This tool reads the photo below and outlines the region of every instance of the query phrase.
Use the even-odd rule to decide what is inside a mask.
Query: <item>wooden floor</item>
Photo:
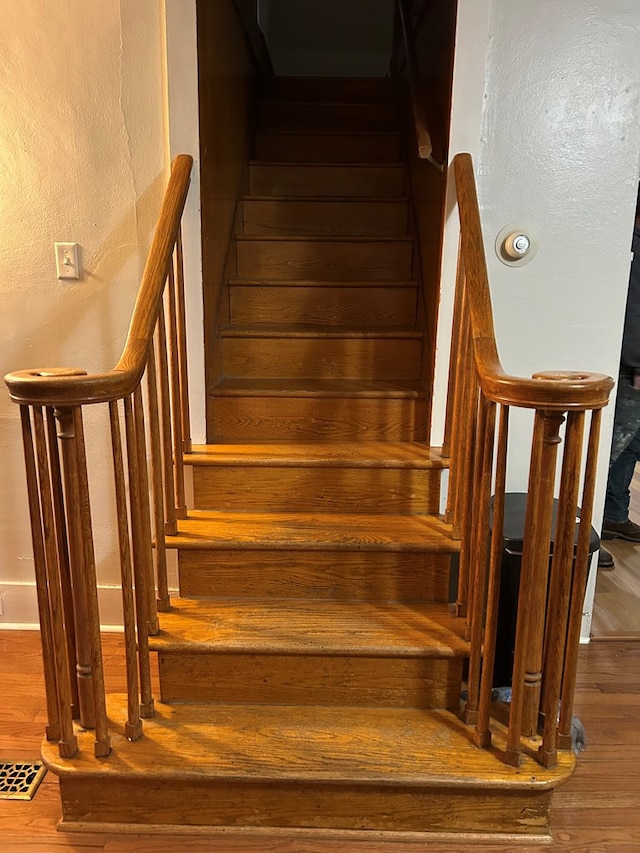
[[[616,564],[614,571],[600,571],[598,575],[591,632],[593,637],[601,640],[616,639],[640,640],[640,545],[618,539],[603,542],[605,546],[613,554]],[[631,485],[630,519],[640,524],[640,466],[637,466]]]
[[[56,825],[60,812],[56,779],[49,773],[31,802],[0,800],[0,850],[4,853],[172,853],[331,853],[415,853],[428,849],[429,853],[466,853],[473,850],[488,853],[533,853],[537,851],[569,851],[579,853],[638,853],[640,844],[640,642],[595,643],[581,649],[576,711],[586,727],[588,747],[579,760],[576,776],[556,793],[552,817],[553,844],[548,846],[512,844],[490,845],[471,843],[425,845],[417,841],[395,842],[376,840],[355,841],[336,838],[313,838],[292,834],[270,835],[227,833],[214,836],[142,836],[56,833]],[[0,631],[0,761],[37,760],[46,716],[37,633]],[[105,640],[105,662],[109,690],[122,689],[122,668],[120,662],[121,636],[108,634]]]

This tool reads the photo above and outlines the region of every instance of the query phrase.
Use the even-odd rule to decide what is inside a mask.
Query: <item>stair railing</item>
[[[158,612],[170,608],[164,535],[177,533],[177,520],[186,515],[182,454],[191,450],[188,402],[181,219],[189,185],[192,157],[180,154],[174,161],[140,286],[123,354],[113,370],[96,374],[65,368],[22,370],[5,376],[12,400],[20,405],[44,667],[48,720],[47,739],[58,742],[61,755],[71,757],[78,751],[73,719],[86,729],[95,730],[95,754],[103,757],[111,752],[101,648],[101,633],[89,479],[83,415],[88,407],[104,406],[108,413],[111,440],[103,453],[113,458],[113,485],[122,589],[128,705],[124,734],[133,741],[142,734],[142,719],[154,715],[148,636],[158,631]]]
[[[433,154],[433,145],[427,116],[427,112],[420,79],[418,54],[416,47],[416,41],[407,0],[396,0],[397,15],[405,53],[405,59],[416,137],[418,156],[428,162],[440,171],[444,171],[444,165],[436,160]]]
[[[453,162],[460,223],[460,238],[444,453],[451,464],[447,516],[461,545],[456,612],[465,618],[471,646],[465,720],[474,726],[474,742],[482,748],[491,744],[492,686],[496,642],[509,436],[509,414],[512,407],[532,410],[534,421],[531,448],[508,733],[504,761],[518,766],[526,738],[543,734],[536,759],[547,768],[556,765],[557,751],[571,746],[571,720],[583,599],[587,577],[596,462],[602,409],[607,403],[614,380],[601,374],[569,372],[539,372],[530,379],[504,373],[497,352],[472,159],[469,154],[458,154]],[[555,491],[558,486],[558,509],[551,563],[549,557]],[[581,505],[581,521],[575,548],[576,510]],[[582,461],[586,426],[586,460]]]

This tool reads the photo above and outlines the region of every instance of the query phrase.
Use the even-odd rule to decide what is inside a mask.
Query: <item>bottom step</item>
[[[547,836],[552,791],[573,771],[574,756],[562,752],[557,769],[548,771],[526,755],[520,768],[507,767],[500,759],[504,746],[503,731],[496,728],[492,750],[478,750],[471,742],[471,730],[450,712],[397,709],[332,708],[234,705],[158,705],[154,719],[144,722],[144,737],[132,744],[119,732],[127,714],[126,696],[110,696],[108,712],[113,732],[110,758],[93,758],[93,733],[78,729],[80,751],[74,759],[60,759],[56,744],[44,742],[43,757],[50,770],[60,777],[64,829],[106,825],[196,828],[236,827],[434,833],[481,833],[491,837],[516,835],[534,839]]]

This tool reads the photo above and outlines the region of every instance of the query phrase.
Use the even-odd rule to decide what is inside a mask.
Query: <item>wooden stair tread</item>
[[[161,652],[187,651],[191,653],[220,652],[307,655],[355,655],[429,658],[468,656],[468,643],[461,637],[465,622],[451,614],[446,604],[368,602],[288,599],[248,600],[201,600],[177,599],[172,602],[172,611],[160,615],[160,633],[149,638],[150,650]]]
[[[377,326],[352,328],[346,327],[332,328],[322,325],[271,324],[267,327],[260,324],[251,324],[240,326],[231,326],[220,330],[220,336],[224,338],[241,337],[286,338],[385,338],[389,339],[398,338],[411,338],[421,340],[423,336],[422,330],[410,327],[381,327]]]
[[[198,510],[190,510],[187,518],[178,521],[178,534],[166,538],[167,547],[194,550],[235,547],[251,549],[262,548],[268,549],[331,550],[354,549],[362,550],[415,551],[453,553],[459,551],[459,542],[451,538],[451,527],[436,516],[363,513],[295,513],[222,512]]]
[[[228,283],[233,286],[278,287],[306,287],[355,288],[359,287],[364,288],[399,288],[403,287],[416,288],[418,283],[414,280],[345,280],[341,281],[335,280],[317,280],[289,279],[284,282],[280,279],[255,279],[235,277],[228,279]]]
[[[262,136],[267,135],[296,137],[313,135],[315,137],[349,137],[358,138],[381,137],[397,137],[401,133],[397,130],[389,129],[356,130],[348,129],[342,130],[339,128],[327,130],[325,129],[320,129],[313,131],[303,130],[292,128],[284,128],[275,130],[261,129],[256,131],[256,135]]]
[[[271,441],[224,444],[194,445],[191,452],[184,457],[185,464],[203,466],[215,464],[258,466],[294,466],[298,465],[326,467],[426,468],[447,468],[448,462],[443,459],[439,448],[433,448],[414,442],[363,441],[359,442],[340,441],[326,442],[285,442]]]
[[[144,737],[132,743],[119,730],[127,716],[127,701],[124,695],[111,694],[108,698],[108,715],[113,724],[112,751],[108,761],[93,757],[94,733],[76,727],[80,752],[72,759],[59,758],[57,744],[44,741],[42,751],[46,765],[62,779],[91,775],[105,780],[134,777],[141,786],[146,778],[160,781],[167,778],[205,780],[216,778],[231,780],[322,782],[400,786],[461,788],[534,790],[554,787],[571,775],[576,758],[570,753],[560,753],[558,768],[548,771],[525,754],[520,768],[507,767],[494,752],[505,749],[504,729],[495,724],[493,750],[479,750],[471,743],[471,730],[450,712],[406,709],[349,708],[336,715],[336,708],[283,706],[224,704],[157,704],[154,718],[144,721]]]
[[[418,398],[427,396],[422,382],[411,380],[318,379],[252,378],[232,378],[219,381],[211,390],[213,396],[250,396],[279,395],[295,397],[307,396],[312,397],[353,397]]]
[[[322,234],[318,235],[278,234],[250,235],[238,234],[235,238],[238,243],[252,243],[256,242],[279,243],[307,243],[316,244],[339,243],[364,243],[369,244],[392,243],[402,243],[413,244],[414,238],[409,235],[378,236],[358,235],[330,235]],[[327,197],[327,201],[333,201],[335,197]]]
[[[365,197],[348,195],[344,196],[306,196],[302,199],[295,195],[280,195],[276,196],[265,194],[250,193],[243,196],[243,201],[258,201],[274,203],[289,202],[300,204],[315,203],[320,204],[345,203],[364,204],[407,204],[408,196],[369,196]],[[353,237],[344,237],[344,239],[362,239],[361,234]],[[293,239],[294,235],[290,237],[281,237],[281,239]],[[378,236],[369,238],[379,240]],[[337,239],[334,237],[327,237],[327,239]],[[395,235],[389,239],[396,239]]]
[[[292,170],[306,169],[349,170],[373,170],[396,171],[406,171],[406,164],[402,162],[390,162],[386,161],[376,162],[365,161],[359,162],[348,161],[342,162],[326,161],[328,162],[310,161],[306,162],[302,161],[293,162],[285,160],[257,160],[251,159],[248,166],[263,169],[271,167],[285,167]],[[284,131],[261,131],[266,132],[280,133]]]

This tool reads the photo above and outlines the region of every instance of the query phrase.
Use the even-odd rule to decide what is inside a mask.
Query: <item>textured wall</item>
[[[122,345],[166,175],[163,21],[161,0],[17,0],[4,5],[0,42],[0,225],[0,310],[2,318],[0,356],[2,374],[14,369],[50,365],[72,365],[96,371],[114,365]],[[14,584],[31,584],[33,573],[17,408],[4,393],[0,395],[0,477],[3,498],[0,516],[0,591],[5,601],[0,622],[20,621],[23,611]],[[67,283],[56,280],[53,241],[77,241],[81,246],[84,281]],[[101,492],[92,498],[98,520],[98,569],[104,583],[118,578],[109,535],[112,521],[104,512]],[[94,458],[91,462],[99,476],[107,460]]]
[[[640,7],[635,0],[566,0],[562,4],[551,0],[461,0],[451,151],[471,150],[475,157],[499,348],[505,370],[526,376],[539,369],[581,369],[616,374],[630,260],[630,248],[640,149]],[[507,223],[528,223],[538,233],[541,248],[528,266],[508,268],[497,259],[493,247],[496,235]],[[601,516],[613,408],[606,410],[596,509],[597,525]],[[518,453],[510,461],[509,488],[526,489],[527,453]],[[527,418],[518,418],[511,433],[522,448],[529,445],[530,429]],[[467,94],[474,91],[485,60],[482,116],[477,98],[470,106]],[[445,265],[450,270],[457,243],[453,223],[447,234]],[[440,354],[446,353],[446,322],[441,323]],[[444,294],[442,318],[450,312],[450,294]],[[439,360],[440,405],[444,360]]]

